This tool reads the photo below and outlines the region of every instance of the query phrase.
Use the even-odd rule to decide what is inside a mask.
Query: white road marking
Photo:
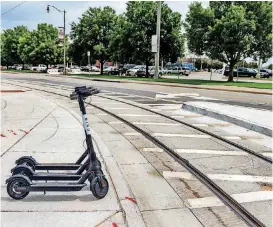
[[[159,117],[156,115],[152,115],[138,114],[119,114],[117,115],[122,116],[137,117]]]
[[[200,127],[208,127],[209,125],[208,124],[196,123],[197,124],[192,124],[193,126]]]
[[[144,148],[141,150],[145,151],[150,152],[163,152],[163,149],[159,148]]]
[[[163,110],[161,109],[155,108],[157,109],[149,109],[153,111],[158,111],[159,112]]]
[[[116,97],[119,98],[127,98],[127,97],[131,98],[132,96],[132,98],[136,96],[132,95],[128,95],[128,96],[121,95],[119,96],[112,96],[116,98]]]
[[[140,133],[136,132],[127,132],[123,133],[123,135],[128,136],[135,136],[142,135]]]
[[[253,182],[257,182],[270,183],[272,182],[272,177],[264,176],[243,175],[222,174],[206,174],[209,178],[214,180],[231,181]],[[166,178],[173,178],[192,179],[196,179],[193,175],[187,172],[177,172],[167,171],[163,171],[163,176]]]
[[[174,94],[176,93],[172,94],[174,93],[170,93],[165,95],[163,94],[156,94],[156,99],[161,99],[161,98],[165,99],[170,98],[180,97],[187,96],[199,96],[199,94],[197,93],[178,93]]]
[[[241,137],[237,136],[221,136],[226,139],[237,140],[241,140]]]
[[[129,108],[124,107],[123,109],[123,107],[119,108],[120,107],[107,108],[107,107],[104,109],[111,110],[122,110],[133,109],[135,108],[131,108],[127,107]]]
[[[184,118],[184,116],[182,115],[179,115],[175,116],[170,116],[173,118]]]
[[[242,151],[231,150],[227,151],[223,150],[205,150],[187,149],[176,149],[174,150],[178,153],[196,154],[204,154],[219,155],[236,156],[247,156],[250,155],[246,152]],[[269,152],[264,152],[266,153],[261,153],[262,155],[270,157],[273,157],[273,153]]]
[[[267,153],[262,153],[262,155],[270,157],[273,157],[273,153],[265,152]]]
[[[251,192],[238,194],[232,194],[231,197],[234,198],[237,202],[242,203],[254,202],[261,201],[272,200],[273,198],[273,192],[271,191],[259,191],[255,192]],[[205,198],[189,199],[185,202],[189,205],[187,206],[192,209],[197,208],[201,208],[219,206],[224,206],[224,204],[221,200],[216,197],[203,197]]]
[[[208,123],[208,125],[213,126],[219,127],[217,126],[221,127],[225,126],[229,126],[232,124],[228,123],[223,123],[225,122],[221,123]]]
[[[152,133],[152,136],[163,137],[178,137],[193,138],[211,138],[211,136],[207,135],[191,134],[176,134],[160,133]]]
[[[140,104],[143,105],[147,105],[160,106],[177,106],[181,107],[183,105],[181,104],[165,104],[167,103],[163,104],[165,103],[159,104],[155,104],[149,103],[151,104]]]
[[[118,121],[114,121],[112,122],[107,123],[109,124],[124,124],[124,122]]]
[[[94,115],[101,116],[105,116],[109,114],[103,113],[98,113],[100,114],[96,114]]]
[[[176,149],[175,151],[179,153],[197,154],[204,154],[221,155],[241,155],[245,156],[249,154],[248,153],[241,151],[233,151],[217,150],[204,150],[188,149]]]
[[[126,104],[120,103],[106,102],[99,102],[93,101],[90,103],[98,104],[111,105],[124,105]]]
[[[133,124],[140,125],[155,125],[170,126],[180,126],[180,124],[176,123],[167,123],[153,122],[133,122]]]

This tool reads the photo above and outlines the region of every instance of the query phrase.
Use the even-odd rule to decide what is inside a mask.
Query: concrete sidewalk
[[[239,106],[225,104],[221,103],[217,103],[201,101],[194,101],[192,102],[187,102],[183,103],[182,109],[183,109],[214,118],[224,121],[230,122],[231,123],[242,127],[271,137],[272,135],[272,111],[255,109],[254,108],[250,108]]]
[[[112,161],[112,166],[106,166],[104,155],[108,150],[98,135],[94,131],[94,137],[98,147],[95,147],[100,160],[102,161],[102,168],[110,184],[109,192],[105,198],[100,200],[95,199],[89,189],[89,184],[82,191],[76,192],[49,192],[45,195],[41,192],[32,192],[25,199],[18,201],[11,199],[7,194],[5,180],[11,175],[9,170],[15,166],[15,160],[24,155],[30,155],[40,162],[61,162],[68,163],[75,162],[84,150],[83,144],[85,138],[81,123],[79,114],[65,109],[54,100],[53,101],[29,91],[19,93],[13,92],[0,94],[2,102],[1,107],[1,178],[1,209],[2,215],[1,226],[9,227],[16,226],[86,226],[126,226],[129,221],[131,226],[144,226],[144,223],[139,213],[137,206],[132,204],[130,201],[125,201],[121,206],[121,199],[115,190],[117,186],[121,193],[125,193],[128,197],[132,197],[129,189],[125,181],[121,177],[117,185],[113,183],[111,174],[121,175],[119,168]],[[1,90],[16,90],[16,87],[8,86],[1,86]],[[127,221],[124,217],[124,212],[130,212],[132,213],[127,218]],[[111,161],[111,157],[108,157],[108,161]],[[112,171],[109,175],[109,169]]]

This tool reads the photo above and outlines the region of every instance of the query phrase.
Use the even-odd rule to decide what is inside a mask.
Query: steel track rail
[[[126,120],[113,113],[112,113],[107,110],[96,105],[87,103],[87,104],[100,110],[110,115],[123,122],[132,128],[140,133],[157,146],[161,148],[168,154],[177,162],[184,167],[200,181],[212,191],[222,202],[232,210],[251,227],[265,227],[265,225],[249,212],[239,203],[235,200],[221,188],[210,179],[204,174],[195,167],[189,163],[189,161],[183,158],[170,148],[148,133]]]
[[[157,112],[147,108],[123,101],[110,97],[99,95],[96,96],[116,101],[133,106],[161,116],[167,118],[171,120],[189,127],[194,129],[211,136],[226,143],[244,151],[265,161],[272,164],[272,159],[256,152],[252,150],[234,142],[222,137],[218,135],[190,124],[186,122],[179,120],[164,114],[160,113]]]
[[[170,148],[148,133],[126,120],[113,113],[110,112],[101,107],[85,102],[86,104],[94,107],[108,114],[125,123],[132,128],[140,133],[145,137],[156,145],[161,148],[176,161],[189,171],[192,174],[201,182],[211,190],[218,198],[236,214],[251,227],[267,227],[249,212],[239,203],[235,200],[221,188],[216,184],[209,178],[199,170],[195,167],[189,163],[189,161],[183,158]],[[41,89],[35,88],[33,89],[38,90],[69,98],[69,96],[50,91],[48,91]]]

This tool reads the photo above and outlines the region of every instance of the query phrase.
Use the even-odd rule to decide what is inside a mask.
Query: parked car
[[[126,75],[132,76],[136,76],[136,72],[141,68],[146,66],[143,65],[138,65],[126,71]]]
[[[17,69],[15,68],[22,66],[19,64],[14,64],[13,66],[9,66],[9,69]]]
[[[144,67],[140,67],[136,72],[135,75],[138,77],[144,77],[149,78],[147,77],[152,77],[151,73],[150,75],[150,70],[151,66],[149,66],[148,73],[147,75],[146,72],[146,66],[142,66]]]
[[[103,73],[105,73],[109,75],[119,75],[119,69],[116,67],[115,67],[109,66],[111,67],[106,67],[103,69]]]
[[[22,70],[23,68],[23,66],[21,65],[19,65],[14,69],[18,70]]]
[[[137,65],[133,64],[124,64],[121,70],[122,75],[123,74],[126,74],[127,71],[135,67]]]
[[[100,68],[99,68],[96,66],[91,66],[91,71],[98,72],[100,72]]]
[[[260,74],[262,78],[267,78],[272,77],[272,71],[267,69],[260,69]]]
[[[181,71],[181,75],[182,74],[186,76],[189,76],[190,72],[190,69],[187,67],[182,67]]]
[[[42,71],[46,71],[47,69],[46,65],[42,64],[37,65],[33,66],[29,69],[35,71],[40,71],[41,72]]]
[[[154,76],[155,74],[155,68],[156,67],[152,66],[149,68],[149,72],[151,76]],[[160,66],[159,67],[159,77],[160,77],[164,74],[166,74],[164,69]]]
[[[238,76],[243,77],[256,77],[257,73],[257,71],[249,68],[239,68],[236,70],[233,71],[233,76],[236,77],[237,75],[237,71],[238,69]],[[224,75],[227,76],[229,75],[229,70],[225,70]]]

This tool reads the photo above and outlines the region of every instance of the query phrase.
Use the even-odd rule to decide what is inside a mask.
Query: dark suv
[[[237,75],[237,71],[238,69],[238,76],[243,77],[256,77],[257,73],[258,72],[253,69],[247,68],[238,68],[236,71],[236,69],[234,70],[233,71],[233,76],[236,77]],[[229,75],[229,70],[225,70],[224,75],[227,76]]]
[[[121,73],[124,74],[126,74],[126,71],[135,67],[137,65],[133,64],[125,64],[122,68],[122,69]]]

